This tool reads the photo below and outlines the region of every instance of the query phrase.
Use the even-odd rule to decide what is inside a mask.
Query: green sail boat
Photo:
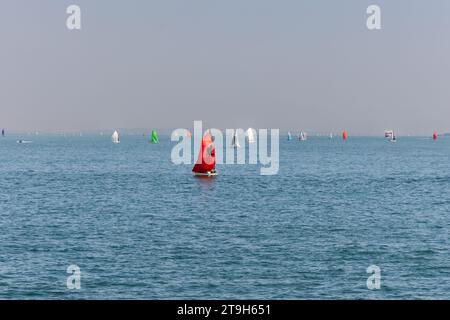
[[[151,142],[155,144],[158,144],[159,142],[159,140],[156,130],[152,130],[151,137]]]

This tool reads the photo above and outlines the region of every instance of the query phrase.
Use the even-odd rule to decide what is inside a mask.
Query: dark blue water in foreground
[[[259,176],[259,165],[219,166],[220,177],[210,180],[193,179],[190,166],[174,166],[170,160],[171,143],[167,137],[161,137],[161,145],[150,145],[141,136],[123,136],[121,145],[113,145],[108,137],[94,136],[76,137],[32,136],[33,144],[18,145],[14,136],[0,140],[0,298],[43,299],[121,299],[311,299],[450,298],[450,139],[402,138],[394,144],[380,138],[352,138],[344,144],[340,139],[312,138],[305,143],[281,140],[280,173],[274,176]],[[66,288],[67,266],[75,264],[81,268],[81,291],[71,291]],[[373,263],[381,268],[381,291],[367,290],[367,267]]]

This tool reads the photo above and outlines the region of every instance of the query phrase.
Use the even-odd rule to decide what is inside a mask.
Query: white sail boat
[[[117,130],[115,131],[114,132],[111,138],[113,143],[116,144],[120,143],[120,137],[118,132]]]
[[[333,139],[333,133],[330,133],[329,136],[330,139]]]
[[[392,136],[391,137],[390,142],[397,142],[397,140],[396,136],[394,132],[392,132]]]
[[[395,142],[397,141],[396,136],[394,130],[385,130],[385,134],[384,132],[385,138],[388,138],[390,142]]]
[[[292,136],[290,130],[288,133],[288,141],[291,141],[292,140]]]
[[[248,128],[248,130],[246,132],[247,139],[248,143],[254,143],[256,142],[255,138],[255,134],[254,129],[250,128]]]
[[[239,140],[237,135],[237,131],[235,131],[233,135],[232,141],[231,143],[231,147],[236,148],[241,148],[240,143],[239,145]]]
[[[298,138],[299,138],[300,141],[305,141],[307,140],[307,136],[305,132],[303,131],[301,131]]]

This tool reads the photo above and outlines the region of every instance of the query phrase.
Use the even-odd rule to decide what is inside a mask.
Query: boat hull
[[[204,173],[194,173],[194,176],[199,177],[213,177],[218,175],[218,173],[216,172],[208,172]]]

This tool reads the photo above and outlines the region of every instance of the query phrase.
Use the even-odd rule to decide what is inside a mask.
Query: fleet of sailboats
[[[214,141],[210,130],[203,137],[201,143],[201,149],[196,163],[192,170],[197,176],[205,176],[209,177],[217,175],[216,168],[215,149],[213,141]],[[255,143],[257,132],[252,128],[248,128],[245,133],[247,143]],[[236,148],[241,148],[238,135],[238,130],[234,130],[232,138],[231,147]],[[389,129],[384,131],[384,136],[392,142],[396,142],[397,138],[394,130]],[[158,135],[156,130],[152,130],[150,138],[150,142],[156,144],[160,143]],[[120,143],[120,135],[117,129],[112,134],[111,139],[114,144]],[[301,141],[307,141],[307,133],[301,130],[297,138]],[[348,133],[345,129],[342,133],[343,140],[348,140]],[[31,143],[31,141],[23,140],[19,140],[16,142],[22,144]],[[292,141],[292,135],[289,130],[287,133],[287,140]],[[438,140],[438,132],[434,132],[431,139]],[[1,129],[1,136],[6,137],[5,129]],[[186,136],[191,137],[190,131],[186,130]],[[329,139],[333,139],[333,133],[329,133]]]
[[[245,133],[245,138],[248,143],[255,143],[257,134],[255,129],[251,128],[248,128]],[[392,142],[397,142],[397,137],[393,129],[386,129],[384,132],[384,137],[388,139]],[[232,137],[231,147],[237,148],[241,148],[238,135],[238,131],[235,130]],[[156,130],[152,130],[150,137],[150,142],[154,144],[158,144],[160,143],[158,135]],[[121,142],[120,137],[118,130],[115,130],[110,138],[115,145]],[[302,141],[306,141],[308,138],[306,133],[302,129],[298,136],[298,140]],[[345,129],[342,133],[343,140],[348,140],[348,133]],[[435,131],[432,136],[432,140],[438,140],[439,135]],[[292,135],[290,131],[287,131],[287,140],[290,141],[292,140]],[[186,130],[185,136],[190,138],[192,136],[190,131]],[[5,138],[6,134],[4,127],[1,131],[1,136]],[[331,131],[328,136],[330,140],[335,137]],[[18,143],[25,143],[30,142],[25,140],[18,140]],[[99,134],[103,137],[103,131]],[[78,134],[82,137],[82,132]],[[321,135],[316,135],[319,137]],[[38,135],[38,132],[35,133]]]

